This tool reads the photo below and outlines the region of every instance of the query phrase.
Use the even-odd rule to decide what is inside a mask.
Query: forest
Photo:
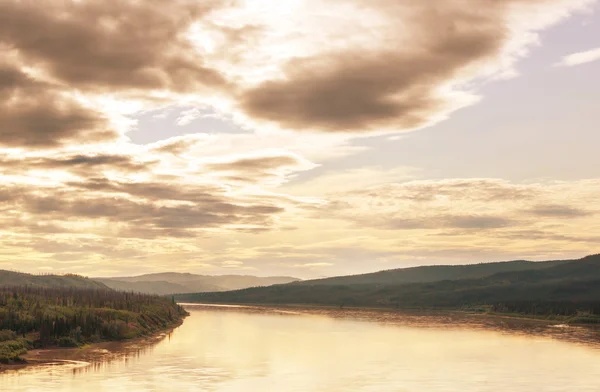
[[[0,363],[16,362],[28,349],[53,346],[76,347],[84,344],[110,340],[123,340],[147,335],[177,325],[188,313],[171,298],[128,292],[120,292],[107,289],[85,289],[70,287],[7,286],[0,288]]]
[[[265,287],[258,287],[228,292],[184,294],[174,296],[178,301],[212,303],[272,304],[277,305],[291,304],[346,307],[370,307],[374,308],[463,310],[483,312],[518,314],[523,316],[559,319],[574,323],[600,323],[600,255],[593,255],[578,260],[563,262],[553,262],[544,266],[533,264],[535,268],[527,270],[510,270],[475,279],[449,279],[420,283],[395,283],[390,279],[381,276],[385,271],[375,277],[379,282],[387,279],[387,283],[365,283],[345,284],[355,278],[351,277],[318,281],[312,285],[310,281]],[[367,281],[362,275],[359,281]],[[399,271],[393,271],[394,275],[399,275]]]

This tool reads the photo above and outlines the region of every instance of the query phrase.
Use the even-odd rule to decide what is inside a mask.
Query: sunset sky
[[[114,276],[170,271],[216,274],[285,275],[308,278],[429,264],[454,264],[517,259],[539,260],[582,256],[599,251],[600,231],[600,2],[587,0],[204,0],[0,0],[0,268],[37,273],[75,273],[92,276]]]

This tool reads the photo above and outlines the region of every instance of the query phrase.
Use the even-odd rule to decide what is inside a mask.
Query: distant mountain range
[[[29,274],[4,270],[0,270],[0,287],[13,286],[24,286],[24,285],[49,288],[69,288],[92,289],[108,289],[108,287],[102,283],[82,276],[70,274],[64,275],[33,275]]]
[[[89,278],[73,274],[59,275],[46,274],[42,275],[35,275],[4,270],[0,270],[0,287],[13,286],[31,286],[51,288],[113,289],[120,291],[131,291],[148,294],[167,295],[178,293],[216,292],[277,284],[283,284],[298,281],[296,277],[261,277],[246,275],[229,275],[215,276],[168,272],[128,277],[104,278]]]
[[[176,296],[176,300],[188,302],[221,303],[283,304],[302,304],[344,306],[410,308],[460,308],[478,306],[490,306],[496,309],[524,312],[538,311],[543,308],[550,313],[555,312],[572,313],[581,308],[587,311],[598,308],[600,314],[600,255],[593,255],[581,259],[543,262],[533,262],[521,261],[453,266],[431,266],[391,270],[368,274],[313,280],[259,288],[251,288],[229,292],[185,294]]]
[[[276,284],[283,284],[298,281],[298,278],[280,276],[272,277],[260,277],[248,275],[223,275],[217,276],[182,273],[167,272],[128,277],[100,278],[93,279],[115,290],[134,291],[138,292],[165,295],[181,293],[214,292],[236,290],[250,287],[265,286]]]

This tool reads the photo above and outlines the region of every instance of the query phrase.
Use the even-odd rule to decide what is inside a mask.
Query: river
[[[37,366],[0,373],[0,391],[111,391],[177,391],[260,392],[264,391],[301,392],[393,392],[531,392],[600,391],[600,345],[596,343],[597,333],[589,330],[563,326],[546,326],[535,323],[441,315],[405,315],[373,311],[316,310],[245,307],[185,306],[192,313],[179,328],[157,343],[100,363],[78,362]]]

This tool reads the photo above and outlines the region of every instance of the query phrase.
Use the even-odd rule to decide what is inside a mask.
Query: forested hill
[[[121,292],[106,289],[50,288],[30,286],[9,286],[0,288],[0,363],[15,361],[30,348],[36,347],[59,346],[72,347],[105,340],[120,340],[147,335],[177,325],[188,313],[169,298],[141,294]]]
[[[93,278],[115,290],[131,291],[163,295],[179,293],[225,291],[260,286],[266,286],[276,284],[282,284],[297,281],[297,278],[282,276],[264,277],[260,277],[249,275],[202,275],[187,273],[181,273],[167,272],[128,277],[102,278]]]
[[[36,275],[4,270],[0,270],[0,287],[15,286],[29,286],[51,288],[109,289],[160,295],[167,295],[178,293],[224,291],[277,284],[281,284],[298,281],[297,278],[283,276],[261,277],[246,275],[200,275],[188,273],[159,273],[128,277],[106,278],[89,278],[73,274],[57,275],[50,274]]]
[[[569,263],[574,260],[567,260],[536,262],[517,260],[518,261],[496,262],[465,265],[439,265],[425,266],[387,270],[371,273],[301,281],[296,283],[302,285],[339,285],[362,284],[386,284],[425,283],[446,280],[475,279],[487,277],[498,273],[505,272],[532,270],[540,270],[554,267],[561,264]]]
[[[0,287],[13,286],[30,286],[52,288],[61,288],[100,289],[108,289],[108,287],[102,283],[82,276],[72,274],[62,275],[54,275],[50,274],[44,275],[35,275],[4,270],[0,270]]]
[[[549,268],[533,270],[503,272],[482,278],[474,279],[444,280],[436,282],[399,284],[343,284],[335,285],[313,284],[289,284],[219,293],[202,293],[175,296],[177,300],[184,302],[273,304],[305,304],[347,306],[408,308],[444,308],[453,309],[469,307],[488,307],[499,311],[523,313],[534,312],[545,312],[549,314],[575,315],[581,312],[600,314],[600,255],[592,255],[579,260],[555,263]]]

